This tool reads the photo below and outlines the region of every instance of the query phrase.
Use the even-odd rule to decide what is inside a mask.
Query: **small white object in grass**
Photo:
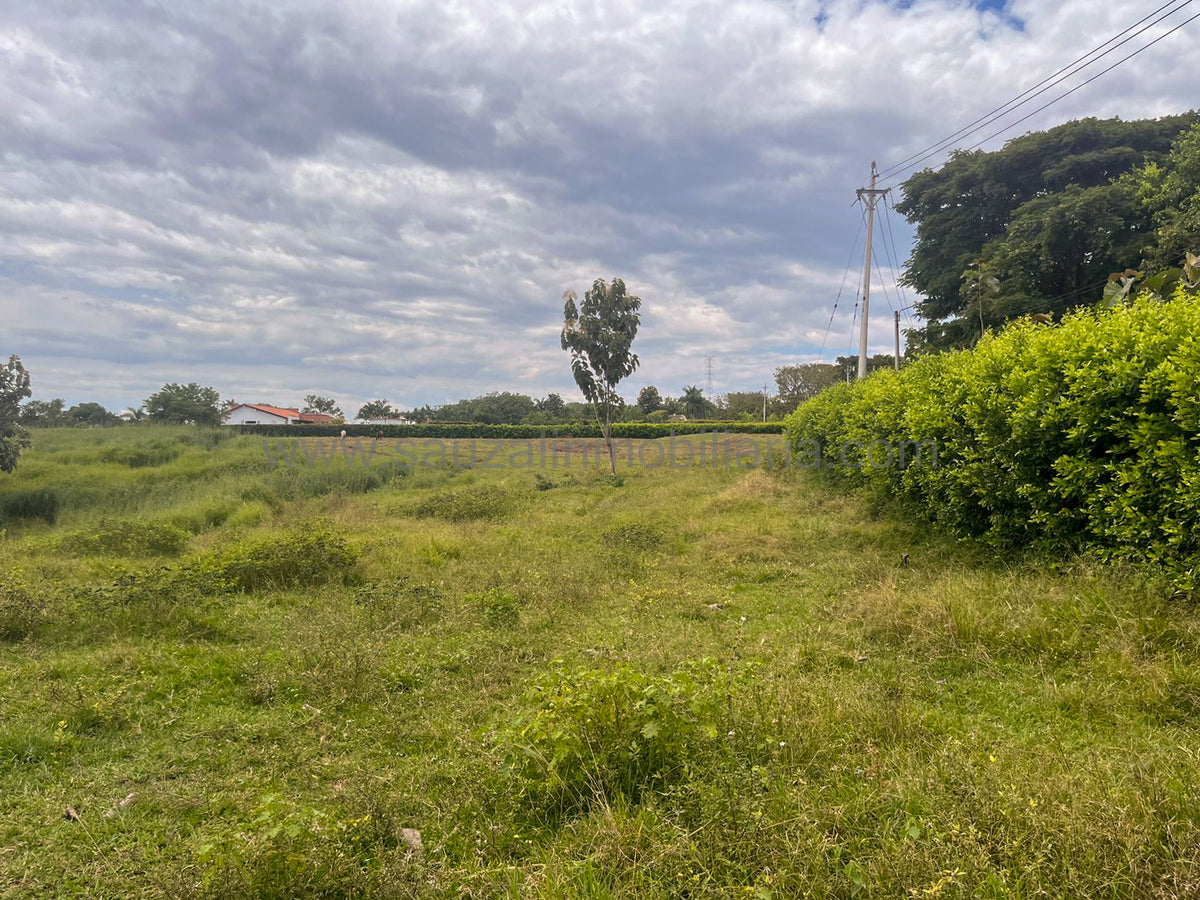
[[[423,852],[423,843],[421,833],[419,830],[411,828],[401,828],[399,832],[399,836],[402,842],[408,846],[410,856]]]

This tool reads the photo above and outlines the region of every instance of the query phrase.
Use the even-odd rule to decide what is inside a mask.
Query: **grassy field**
[[[21,897],[1186,897],[1200,894],[1200,617],[1144,573],[1110,571],[1082,560],[997,559],[837,491],[812,473],[751,464],[770,438],[720,440],[728,466],[652,467],[536,466],[513,445],[479,442],[484,461],[396,466],[429,452],[381,441],[369,466],[301,465],[269,464],[260,439],[192,429],[39,431],[15,474],[0,481],[0,896]]]

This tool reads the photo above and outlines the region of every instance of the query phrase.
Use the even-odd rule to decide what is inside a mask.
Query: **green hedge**
[[[958,534],[982,537],[998,546],[1043,545],[1056,548],[1089,548],[1108,558],[1160,563],[1173,571],[1180,589],[1193,590],[1200,567],[1200,300],[1180,293],[1167,303],[1144,299],[1124,308],[1078,312],[1053,329],[1024,321],[983,339],[974,350],[920,358],[901,372],[884,371],[851,385],[840,385],[805,403],[785,421],[793,451],[811,457],[819,450],[825,467],[852,483],[872,485],[911,503]],[[914,463],[913,442],[927,445],[922,459]]]
[[[271,425],[235,426],[238,432],[276,437],[338,436],[343,429],[351,437],[373,437],[381,430],[385,438],[473,439],[511,439],[528,440],[542,438],[598,438],[602,436],[599,426],[592,424],[578,424],[551,426],[430,423],[425,424],[379,426],[348,424],[341,426],[317,425]],[[679,423],[617,423],[613,425],[613,438],[650,439],[667,437],[671,435],[706,434],[716,431],[739,434],[780,434],[784,431],[782,422],[753,423],[737,422],[683,422]]]

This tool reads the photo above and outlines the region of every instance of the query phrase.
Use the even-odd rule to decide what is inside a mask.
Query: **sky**
[[[225,400],[295,405],[311,392],[335,398],[349,414],[374,397],[406,409],[504,390],[580,399],[559,341],[564,290],[585,291],[596,278],[620,277],[643,302],[636,371],[620,388],[629,399],[648,383],[670,396],[707,381],[706,358],[712,358],[714,392],[761,389],[778,367],[858,352],[852,325],[861,273],[863,209],[854,202],[876,159],[882,169],[949,135],[1136,22],[1161,4],[1120,0],[955,0],[560,0],[347,0],[37,3],[0,0],[0,355],[19,354],[33,378],[34,398],[133,407],[166,382],[215,386]],[[986,145],[1083,116],[1142,118],[1178,113],[1197,105],[1199,21]],[[916,301],[895,279],[913,241],[910,225],[886,205],[879,214],[871,295],[871,352],[891,352],[893,311]],[[1190,7],[1105,60],[1111,62],[1195,12]]]

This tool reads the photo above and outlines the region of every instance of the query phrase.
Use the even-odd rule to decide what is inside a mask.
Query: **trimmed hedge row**
[[[1024,321],[983,339],[974,350],[920,358],[900,372],[882,371],[852,385],[838,385],[800,406],[785,422],[793,452],[811,456],[820,451],[825,466],[851,482],[874,486],[913,505],[957,534],[982,537],[998,546],[1040,545],[1057,549],[1088,548],[1106,558],[1157,563],[1172,571],[1180,590],[1193,591],[1200,568],[1200,299],[1179,292],[1171,301],[1142,300],[1123,308],[1078,312],[1053,329]],[[918,459],[912,441],[925,448]]]
[[[596,438],[603,437],[599,426],[591,423],[550,426],[429,423],[425,424],[377,426],[352,424],[340,425],[269,425],[237,426],[238,432],[275,437],[338,436],[344,428],[348,436],[373,437],[381,431],[386,438],[483,439]],[[683,422],[679,423],[614,423],[613,438],[650,439],[667,437],[671,435],[706,434],[714,431],[741,434],[780,434],[784,431],[782,422],[753,423],[737,422]]]

